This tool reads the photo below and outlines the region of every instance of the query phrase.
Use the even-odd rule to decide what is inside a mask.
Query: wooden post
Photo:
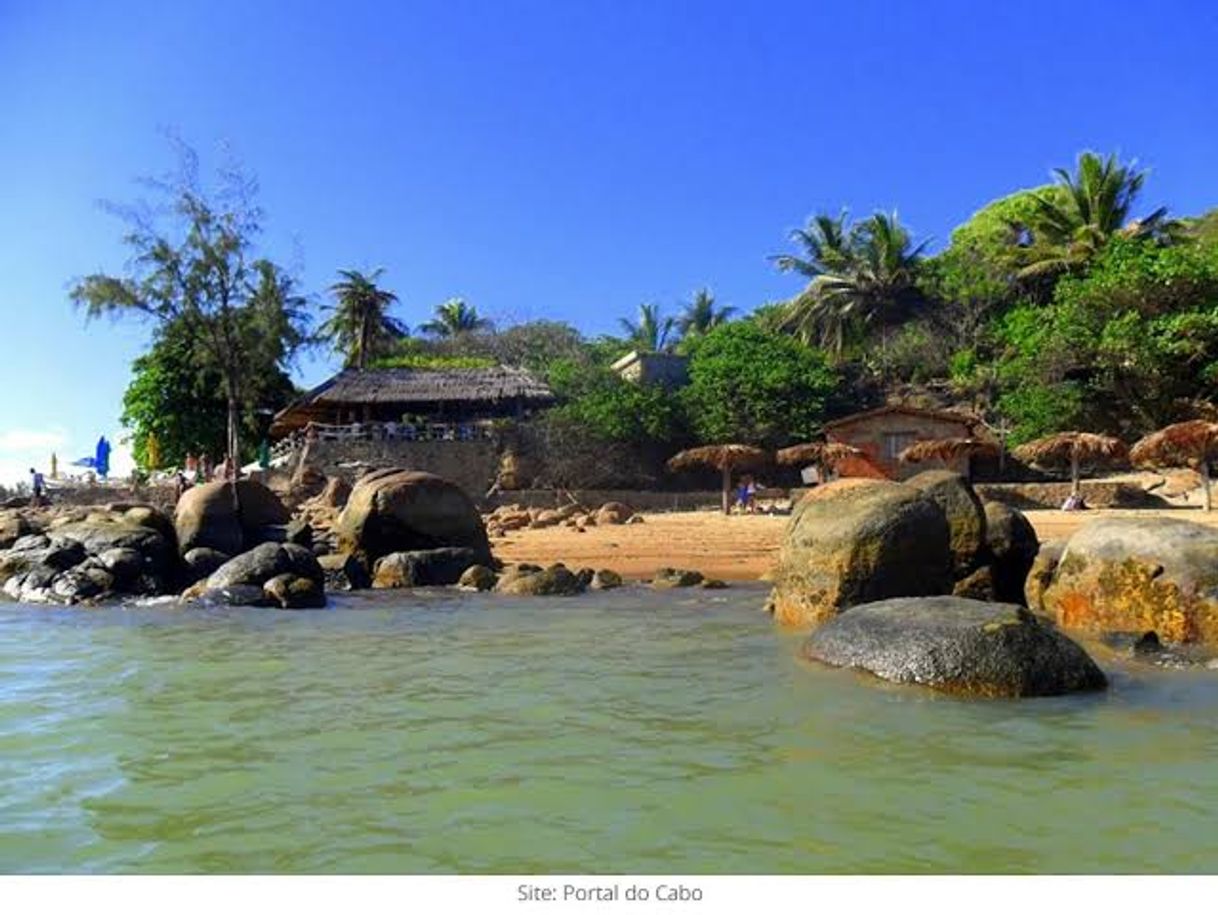
[[[729,464],[725,463],[722,469],[722,510],[725,515],[730,514],[730,504],[731,470]]]

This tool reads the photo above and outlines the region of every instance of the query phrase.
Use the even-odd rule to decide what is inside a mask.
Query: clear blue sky
[[[71,457],[86,453],[101,432],[114,433],[131,362],[149,338],[140,325],[85,324],[65,295],[73,276],[122,267],[121,225],[97,208],[98,199],[129,200],[138,194],[134,178],[164,170],[173,162],[159,128],[175,128],[214,165],[217,143],[227,140],[261,182],[268,255],[298,266],[307,289],[321,293],[339,267],[384,266],[411,325],[447,297],[460,296],[500,322],[546,317],[567,319],[587,332],[611,331],[645,299],[672,306],[702,283],[742,311],[794,292],[798,283],[773,271],[766,256],[785,249],[787,232],[816,210],[895,208],[920,236],[942,242],[954,225],[991,198],[1040,182],[1084,148],[1121,152],[1152,169],[1145,200],[1185,214],[1217,205],[1218,5],[1208,2],[810,2],[772,3],[594,0],[362,3],[0,1],[0,313],[3,317],[0,480],[56,449]],[[297,379],[316,382],[333,366],[325,359],[303,363]]]

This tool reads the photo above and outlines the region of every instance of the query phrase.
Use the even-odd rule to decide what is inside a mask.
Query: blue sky
[[[5,351],[0,367],[0,481],[49,456],[85,454],[102,431],[117,436],[121,394],[149,330],[137,324],[84,323],[65,295],[73,276],[122,267],[121,226],[96,203],[137,197],[136,180],[173,164],[162,129],[175,129],[215,165],[219,143],[228,142],[259,181],[267,220],[264,253],[297,267],[307,289],[321,294],[339,267],[386,267],[385,281],[402,297],[401,317],[413,326],[446,297],[461,296],[500,323],[543,317],[567,319],[587,332],[611,331],[644,300],[672,307],[703,283],[741,311],[794,292],[798,284],[774,271],[766,257],[786,248],[786,234],[818,209],[896,209],[920,236],[943,242],[953,226],[990,199],[1039,182],[1083,148],[1121,152],[1152,169],[1145,200],[1185,214],[1216,206],[1218,5],[1210,3],[710,2],[599,0],[404,3],[72,2],[0,0],[0,306]],[[303,384],[324,378],[334,363],[320,356],[302,361],[296,376]]]

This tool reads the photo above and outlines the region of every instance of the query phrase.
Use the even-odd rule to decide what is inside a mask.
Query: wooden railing
[[[333,424],[311,423],[303,430],[298,431],[276,443],[271,450],[272,457],[280,457],[292,453],[309,441],[366,441],[389,442],[442,441],[474,441],[491,439],[495,436],[493,423],[483,421],[460,423],[423,423],[363,422],[348,424]]]

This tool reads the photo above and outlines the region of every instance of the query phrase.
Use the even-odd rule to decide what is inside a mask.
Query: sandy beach
[[[714,511],[693,512],[645,514],[641,524],[587,528],[582,534],[565,527],[515,531],[493,541],[494,553],[504,561],[546,564],[561,561],[571,567],[610,568],[629,578],[648,578],[661,566],[697,569],[710,577],[739,581],[764,579],[776,558],[787,516],[726,516]],[[1057,510],[1036,510],[1025,512],[1042,541],[1066,538],[1085,523],[1100,517],[1176,517],[1218,526],[1218,512],[1183,509],[1103,510],[1068,512]]]

